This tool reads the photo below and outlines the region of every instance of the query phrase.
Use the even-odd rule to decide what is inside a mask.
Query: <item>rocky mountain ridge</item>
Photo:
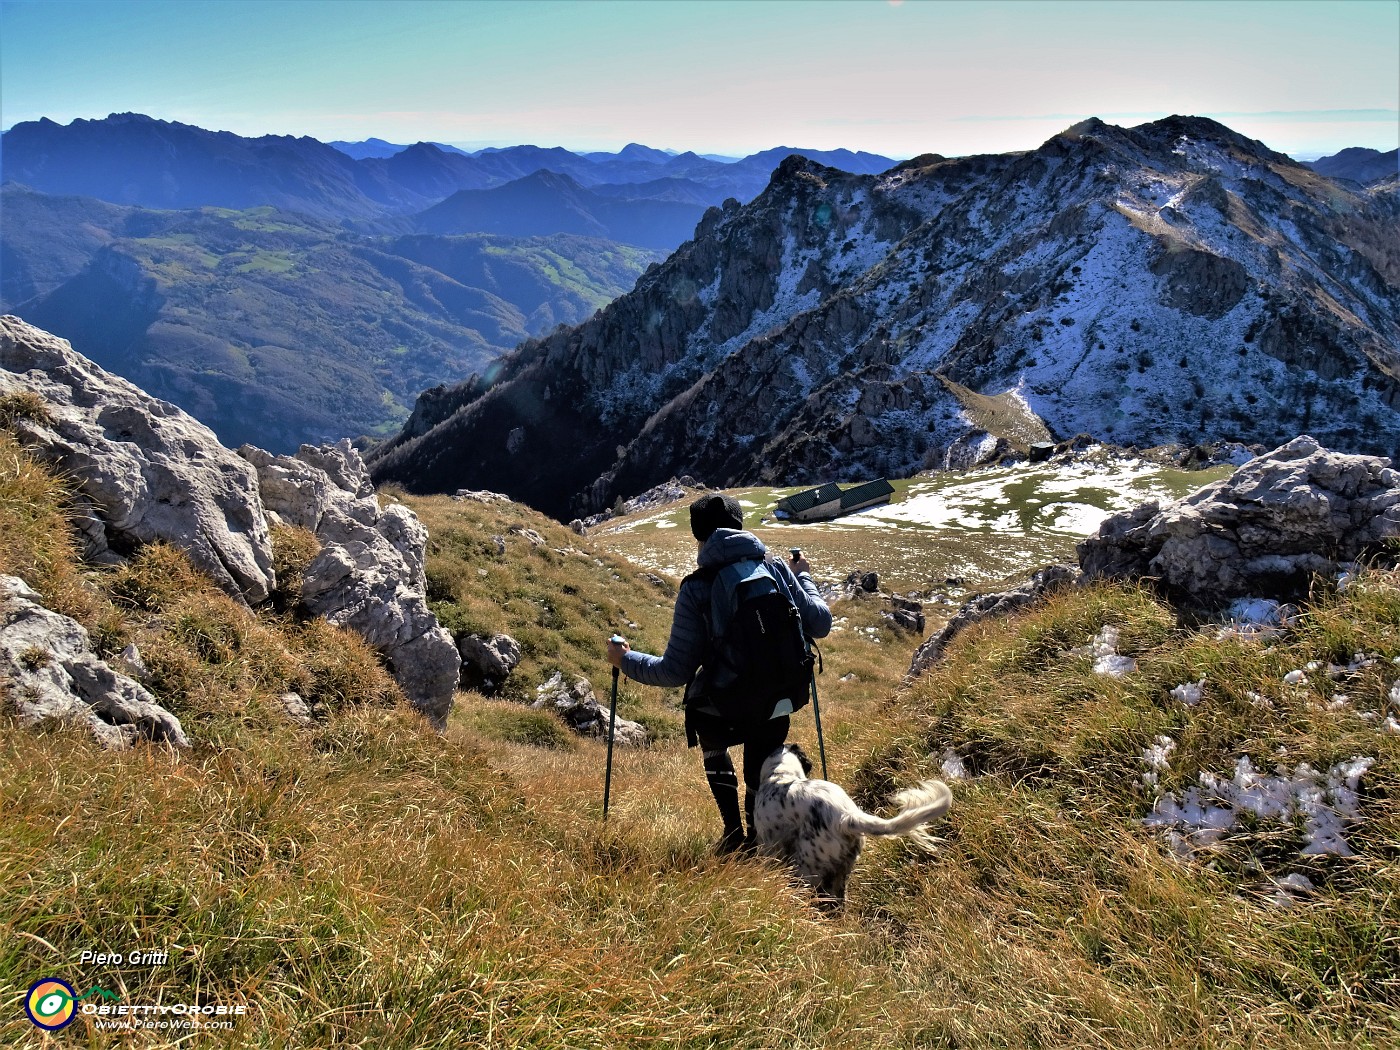
[[[403,432],[374,454],[374,476],[428,492],[480,487],[503,491],[561,518],[596,510],[683,472],[717,485],[812,482],[872,473],[906,474],[941,463],[948,447],[983,428],[959,394],[992,395],[1038,418],[1056,437],[1085,432],[1120,445],[1226,440],[1277,445],[1306,430],[1338,450],[1390,452],[1400,443],[1400,264],[1392,234],[1400,214],[1396,187],[1348,189],[1208,119],[1175,117],[1128,129],[1086,120],[1027,153],[953,159],[920,156],[877,176],[851,175],[796,157],[784,161],[758,199],[707,211],[694,239],[642,276],[634,290],[579,327],[525,343],[486,378],[424,392]]]
[[[1345,179],[1363,186],[1389,178],[1394,179],[1400,171],[1400,150],[1382,151],[1361,147],[1350,147],[1333,155],[1306,162],[1309,168],[1331,178]]]
[[[590,191],[569,175],[542,170],[494,189],[461,189],[412,219],[417,231],[436,234],[491,233],[517,237],[540,236],[560,233],[596,237],[648,248],[669,250],[689,237],[703,213],[703,205],[683,200],[616,198]]]

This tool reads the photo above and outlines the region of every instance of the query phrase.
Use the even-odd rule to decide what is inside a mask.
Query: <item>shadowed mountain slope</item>
[[[1363,185],[1396,176],[1400,169],[1400,149],[1386,152],[1360,147],[1351,147],[1331,156],[1308,162],[1307,166],[1328,177],[1346,179]]]
[[[565,174],[542,170],[498,188],[483,190],[462,190],[414,218],[419,231],[440,234],[492,233],[510,236],[537,236],[552,233],[565,233],[604,238],[638,246],[669,250],[688,238],[705,210],[702,205],[671,200],[641,199],[618,199],[593,193]]]

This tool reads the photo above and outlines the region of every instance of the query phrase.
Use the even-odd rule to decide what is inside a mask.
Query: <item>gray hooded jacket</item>
[[[698,573],[685,577],[677,596],[672,628],[664,654],[659,657],[631,650],[624,656],[621,669],[631,679],[644,684],[664,687],[687,686],[687,699],[703,693],[703,663],[709,644],[710,579]],[[833,620],[810,574],[794,575],[789,566],[780,559],[768,560],[769,567],[780,586],[798,609],[808,639],[824,638],[829,632]],[[717,569],[734,562],[751,559],[767,560],[767,552],[763,543],[750,532],[722,528],[715,531],[700,548],[697,561],[702,569]]]

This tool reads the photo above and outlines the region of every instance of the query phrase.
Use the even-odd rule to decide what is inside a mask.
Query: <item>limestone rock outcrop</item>
[[[502,683],[519,664],[522,654],[520,643],[506,634],[485,635],[469,634],[459,638],[458,648],[462,658],[461,676],[463,685],[477,689],[486,695],[491,695],[498,691]]]
[[[1097,534],[1078,544],[1080,563],[1086,578],[1154,578],[1172,594],[1208,606],[1245,596],[1285,599],[1304,597],[1315,574],[1334,575],[1345,564],[1400,536],[1400,474],[1384,458],[1343,454],[1327,450],[1311,437],[1302,436],[1239,467],[1232,476],[1173,503],[1150,502],[1105,520]]]
[[[570,728],[581,735],[607,740],[610,713],[608,708],[599,703],[591,685],[586,678],[578,678],[570,685],[565,684],[562,673],[556,672],[550,679],[536,688],[537,698],[530,706],[536,709],[554,710]],[[625,747],[647,747],[650,742],[649,732],[641,724],[618,716],[615,720],[614,744]]]
[[[38,594],[16,576],[0,576],[0,682],[23,723],[57,720],[85,725],[103,747],[126,748],[143,738],[185,747],[190,744],[177,717],[165,709],[137,682],[117,672],[94,653],[87,631],[77,622],[43,607]]]
[[[284,522],[313,531],[322,550],[304,572],[301,596],[308,611],[362,635],[384,658],[407,698],[440,727],[451,706],[461,666],[457,646],[427,606],[424,561],[428,533],[413,513],[401,504],[380,508],[362,458],[348,441],[321,447],[303,446],[296,456],[275,456],[247,445],[237,454],[220,445],[213,432],[174,406],[154,398],[78,354],[67,342],[9,316],[0,318],[0,395],[38,394],[40,408],[17,415],[10,425],[37,457],[74,482],[80,503],[74,515],[88,561],[115,562],[146,543],[163,540],[186,551],[194,565],[231,595],[253,606],[267,599],[275,583],[269,523]],[[150,700],[138,686],[96,661],[79,661],[68,675],[119,699],[98,701],[91,692],[78,694],[91,709],[115,718],[118,729],[96,730],[106,740],[139,732],[184,742],[178,726],[138,706]]]
[[[1073,584],[1078,575],[1075,569],[1066,565],[1049,565],[1036,572],[1022,585],[1009,591],[977,596],[963,605],[955,616],[939,631],[923,642],[915,652],[907,677],[912,679],[940,660],[953,639],[965,629],[975,623],[988,618],[1005,616],[1033,604],[1058,589]]]
[[[310,612],[358,633],[384,657],[405,696],[439,728],[444,724],[459,680],[461,661],[457,646],[427,606],[424,561],[428,532],[411,511],[395,503],[381,510],[358,452],[345,440],[333,446],[304,447],[294,456],[276,456],[248,445],[238,451],[256,470],[268,513],[285,522],[311,530],[321,542],[321,550],[304,571],[301,597]]]
[[[69,343],[11,316],[0,317],[0,393],[31,391],[45,399],[46,417],[16,420],[14,426],[22,441],[53,469],[72,479],[82,500],[80,528],[89,560],[110,562],[153,540],[164,540],[185,549],[194,564],[231,595],[254,605],[266,599],[273,585],[272,550],[255,473],[247,463],[221,445],[211,430],[176,407],[157,399],[78,354]]]

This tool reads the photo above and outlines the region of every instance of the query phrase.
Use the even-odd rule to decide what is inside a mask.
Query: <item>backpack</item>
[[[705,663],[706,688],[703,695],[729,723],[741,726],[759,724],[772,717],[775,706],[786,698],[795,712],[809,703],[814,658],[803,628],[800,612],[766,561],[745,560],[701,573],[711,580],[709,623],[712,635]]]

